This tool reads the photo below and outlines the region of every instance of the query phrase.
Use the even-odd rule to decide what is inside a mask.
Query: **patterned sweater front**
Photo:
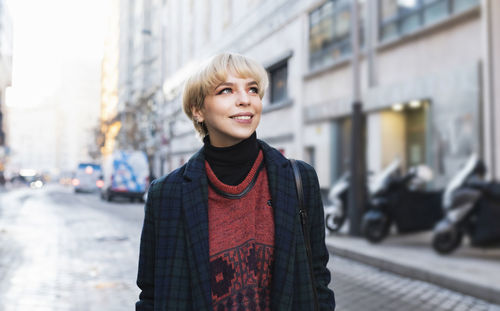
[[[274,245],[274,223],[273,214],[266,170],[264,164],[262,150],[258,156],[248,175],[239,185],[231,186],[222,183],[215,175],[206,161],[205,165],[210,186],[208,198],[209,215],[209,243],[212,299],[214,310],[270,310],[270,297],[271,279]]]

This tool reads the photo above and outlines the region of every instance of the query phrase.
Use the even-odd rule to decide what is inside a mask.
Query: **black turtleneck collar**
[[[208,134],[204,139],[204,150],[205,158],[218,179],[228,185],[238,185],[245,179],[258,155],[260,148],[256,136],[256,131],[250,137],[232,146],[226,147],[215,147],[210,144],[210,140]]]

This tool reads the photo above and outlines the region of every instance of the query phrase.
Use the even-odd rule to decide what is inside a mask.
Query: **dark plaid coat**
[[[191,158],[185,165],[152,183],[145,208],[145,216],[141,240],[138,276],[137,283],[141,291],[136,307],[136,311],[157,310],[212,310],[209,263],[208,218],[208,187],[204,164],[203,148]],[[271,304],[273,310],[293,310],[302,311],[313,310],[313,297],[306,254],[300,221],[298,213],[296,188],[292,169],[289,161],[276,150],[259,140],[262,149],[267,170],[275,223],[275,258],[272,275]],[[321,310],[334,310],[335,306],[334,293],[327,287],[330,281],[330,273],[326,267],[329,256],[324,242],[325,234],[323,212],[317,177],[313,168],[305,163],[298,161],[304,185],[305,204],[308,211],[313,259],[313,268]]]

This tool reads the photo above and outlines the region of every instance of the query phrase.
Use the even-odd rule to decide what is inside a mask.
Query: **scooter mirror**
[[[431,181],[433,178],[433,172],[431,168],[425,165],[418,165],[416,169],[416,176],[421,179],[427,182]]]

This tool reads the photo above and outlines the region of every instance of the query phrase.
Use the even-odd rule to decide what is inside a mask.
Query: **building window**
[[[381,41],[393,38],[410,33],[422,27],[442,20],[453,14],[463,11],[479,4],[479,0],[379,0],[380,24],[380,37]]]
[[[305,161],[311,165],[311,166],[316,167],[316,154],[315,147],[311,146],[305,148]]]
[[[268,69],[270,80],[270,104],[282,103],[284,101],[288,98],[287,91],[288,64],[287,60],[281,62],[274,65]]]
[[[337,121],[338,129],[336,140],[337,140],[336,151],[337,152],[336,159],[336,168],[337,176],[335,177],[339,177],[345,172],[350,171],[351,161],[351,154],[352,130],[352,122],[350,117],[346,117]]]
[[[309,14],[309,54],[310,68],[314,69],[323,67],[349,55],[351,51],[351,0],[329,0]],[[358,0],[360,20],[365,14],[365,0]],[[360,23],[360,41],[363,45],[364,37],[362,27],[362,23]]]

